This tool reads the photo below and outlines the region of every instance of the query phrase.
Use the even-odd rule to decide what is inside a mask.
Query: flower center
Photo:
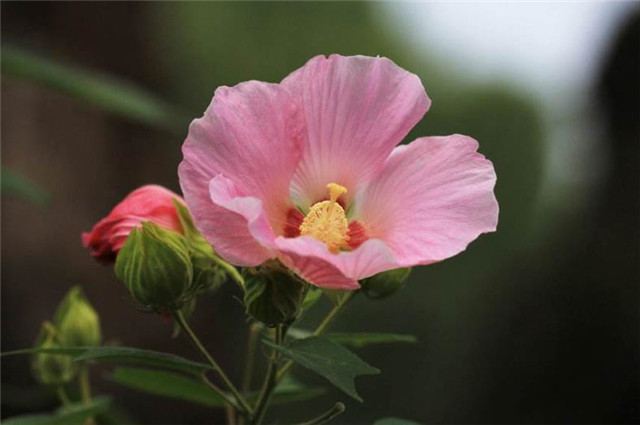
[[[348,247],[349,235],[348,237],[349,227],[345,212],[342,206],[339,205],[337,201],[339,197],[347,192],[347,188],[335,183],[329,183],[327,187],[329,191],[330,199],[315,203],[311,208],[299,227],[300,235],[310,235],[325,243],[331,252],[336,253],[341,249]]]

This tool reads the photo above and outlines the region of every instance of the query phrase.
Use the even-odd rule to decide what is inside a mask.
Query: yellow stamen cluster
[[[332,253],[336,253],[342,248],[346,247],[349,239],[348,232],[348,223],[344,209],[337,202],[338,198],[348,191],[345,187],[335,183],[329,183],[327,186],[330,196],[329,200],[318,202],[312,206],[305,218],[300,226],[300,234],[312,236],[324,242]]]

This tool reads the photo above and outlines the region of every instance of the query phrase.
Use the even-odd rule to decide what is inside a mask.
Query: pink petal
[[[344,289],[355,289],[359,287],[357,281],[383,271],[399,267],[392,253],[382,240],[370,239],[354,250],[335,254],[329,251],[325,244],[312,237],[305,236],[296,238],[286,238],[280,237],[275,240],[280,252],[283,262],[306,280],[318,287]]]
[[[301,155],[301,138],[303,123],[295,105],[286,90],[275,84],[250,81],[231,88],[223,87],[217,89],[211,104],[202,118],[194,120],[189,129],[189,134],[183,146],[184,159],[179,167],[180,184],[197,227],[220,254],[229,261],[239,265],[257,265],[272,255],[256,241],[246,227],[247,220],[242,215],[213,203],[210,192],[210,183],[215,176],[222,175],[232,183],[237,196],[257,198],[265,206],[269,224],[277,231],[281,230],[286,212],[291,205],[289,197],[289,183]]]
[[[305,208],[326,197],[326,183],[336,182],[352,190],[359,182],[364,181],[378,170],[393,149],[422,117],[431,104],[418,77],[402,69],[386,58],[376,58],[360,56],[347,57],[333,55],[328,58],[321,56],[314,57],[302,67],[288,76],[282,83],[301,105],[307,128],[303,158],[292,183],[292,196],[296,204]]]
[[[493,164],[477,151],[478,143],[470,137],[459,135],[420,138],[408,145],[396,148],[384,167],[365,189],[356,196],[354,216],[364,224],[370,237],[383,239],[402,266],[434,263],[457,254],[482,233],[495,231],[498,219],[498,206],[493,190],[496,180]]]

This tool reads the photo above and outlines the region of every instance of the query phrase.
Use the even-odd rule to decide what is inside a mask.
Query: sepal
[[[411,268],[400,268],[383,272],[368,278],[361,281],[362,290],[367,297],[374,299],[380,299],[388,297],[402,287],[409,276],[411,272]]]

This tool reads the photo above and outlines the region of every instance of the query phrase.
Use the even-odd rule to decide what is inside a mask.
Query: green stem
[[[235,409],[241,409],[234,398],[230,397],[227,393],[210,381],[206,376],[204,372],[200,376],[204,384],[205,384],[217,393],[226,401],[228,405]]]
[[[244,280],[237,268],[222,259],[218,256],[214,254],[213,259],[217,265],[224,269],[238,285],[242,288],[244,288]]]
[[[267,373],[258,399],[255,406],[254,413],[251,423],[254,425],[260,425],[262,422],[266,413],[271,396],[277,382],[277,364],[279,357],[277,350],[272,350],[272,351],[269,361]],[[277,345],[281,345],[283,343],[286,333],[286,327],[282,325],[278,325],[275,330],[274,340]]]
[[[244,394],[248,393],[250,391],[254,365],[255,361],[255,354],[257,342],[257,336],[264,326],[260,322],[256,322],[250,325],[249,334],[247,345],[247,352],[245,372],[243,377],[242,390]]]
[[[346,408],[344,404],[338,401],[331,409],[319,416],[306,422],[297,425],[319,425],[328,422],[345,411]]]
[[[82,364],[80,368],[78,379],[79,381],[80,393],[82,402],[86,405],[90,405],[92,400],[90,381],[89,370],[88,366],[86,364]],[[93,417],[90,417],[85,420],[85,425],[95,425],[95,421]]]
[[[245,415],[252,415],[252,409],[233,384],[226,374],[213,358],[197,337],[186,321],[182,313],[179,309],[175,309],[173,314],[178,324],[191,339],[201,353],[218,373],[239,404],[242,410]],[[219,394],[224,397],[224,392]],[[214,389],[218,387],[213,386]]]
[[[329,326],[335,319],[341,310],[355,295],[358,291],[352,291],[347,294],[341,301],[332,308],[315,330],[311,336],[320,336]],[[287,372],[293,365],[293,360],[288,360],[277,373],[276,382],[282,379]]]
[[[68,396],[65,390],[63,385],[61,385],[56,388],[57,395],[65,408],[69,407],[71,405],[71,401]]]
[[[79,374],[79,383],[80,391],[82,402],[86,405],[90,404],[92,396],[91,395],[90,379],[89,374],[88,367],[83,364],[80,369]]]

